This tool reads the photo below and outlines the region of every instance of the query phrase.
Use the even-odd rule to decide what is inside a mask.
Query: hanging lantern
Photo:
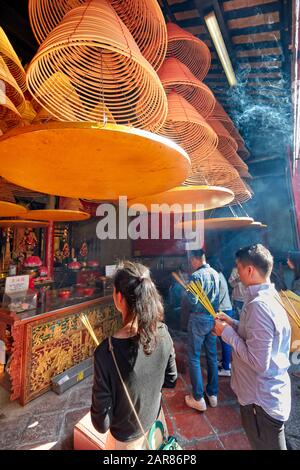
[[[206,76],[210,67],[211,61],[211,55],[209,49],[205,43],[190,33],[173,23],[167,23],[168,42],[167,57],[175,57],[189,68],[195,77],[202,81]]]
[[[69,109],[65,109],[65,103],[60,103],[60,97],[65,94],[72,109],[76,110],[77,99],[67,94],[64,82],[57,81],[55,90],[48,94],[50,86],[48,81],[54,73],[63,72],[67,77],[82,103],[82,109],[76,113],[78,121],[90,120],[91,111],[101,102],[108,108],[116,123],[154,131],[158,130],[164,123],[167,113],[167,99],[162,85],[155,71],[142,55],[129,31],[106,0],[92,0],[86,4],[70,10],[63,18],[60,24],[49,34],[33,59],[27,71],[27,82],[29,90],[38,103],[54,115],[69,121],[68,113]]]
[[[208,87],[194,76],[187,66],[175,58],[167,58],[159,70],[158,75],[162,83],[167,94],[173,91],[175,91],[182,96],[204,117],[209,116],[213,111],[216,101],[213,93]]]
[[[168,95],[168,114],[164,126],[160,129],[159,134],[169,138],[173,140],[180,145],[191,155],[196,151],[198,156],[201,154],[207,156],[208,156],[217,148],[218,140],[217,136],[210,126],[206,122],[196,109],[181,96],[178,94],[173,92]]]

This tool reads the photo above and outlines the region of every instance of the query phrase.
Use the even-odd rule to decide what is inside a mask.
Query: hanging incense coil
[[[21,116],[19,112],[12,102],[11,101],[5,94],[1,94],[1,89],[0,92],[0,117],[1,127],[4,133],[8,128],[15,126],[14,125],[21,120]]]
[[[101,102],[108,108],[116,123],[128,125],[153,131],[159,130],[166,118],[167,112],[167,99],[162,85],[155,71],[141,54],[129,31],[106,0],[91,0],[90,2],[68,12],[60,23],[49,35],[38,51],[28,69],[27,76],[28,87],[37,102],[55,116],[69,120],[69,106],[75,111],[77,100],[73,95],[69,96],[65,88],[65,81],[57,80],[55,89],[49,97],[46,91],[50,86],[46,84],[53,74],[63,72],[66,76],[76,91],[82,104],[82,109],[76,111],[77,119],[81,121],[89,120],[91,111]],[[65,94],[68,104],[68,109],[53,96],[60,96]]]
[[[22,119],[22,121],[26,124],[31,124],[34,120],[36,116],[36,111],[35,111],[31,102],[32,101],[26,100],[18,107],[18,111],[20,112]]]
[[[236,169],[222,156],[217,149],[209,158],[199,164],[192,164],[192,168],[184,184],[190,186],[208,184],[206,185],[222,186],[231,190],[235,195],[234,201],[231,204],[243,203],[250,199],[252,196],[247,184],[241,179]]]
[[[0,200],[12,203],[16,203],[15,198],[12,191],[8,186],[3,178],[0,177]]]
[[[241,136],[237,130],[233,122],[224,109],[221,104],[220,104],[217,100],[213,111],[211,116],[210,117],[211,119],[215,119],[221,122],[224,127],[226,128],[229,133],[235,140],[239,140],[243,141],[242,137]]]
[[[236,152],[238,148],[237,142],[235,140],[229,133],[222,123],[216,119],[208,118],[207,121],[208,123],[216,133],[218,137],[218,151],[230,162],[233,167],[235,167],[241,176],[248,175],[248,167],[241,159]]]
[[[247,159],[250,157],[250,153],[246,147],[242,142],[238,141],[237,140],[238,146],[238,153],[242,159],[246,160]]]
[[[167,57],[175,57],[187,66],[192,72],[195,77],[202,81],[206,76],[210,67],[211,61],[211,55],[209,49],[205,43],[187,31],[186,31],[173,23],[167,23],[168,42]]]
[[[252,198],[253,192],[250,191],[248,185],[246,185],[244,181],[239,177],[239,178],[235,180],[226,186],[227,187],[233,191],[235,195],[235,198],[231,205],[236,204],[241,204],[246,202]]]
[[[6,64],[10,72],[23,92],[26,91],[26,74],[24,69],[18,57],[6,35],[3,29],[0,26],[0,57],[2,57]]]
[[[129,30],[146,60],[152,65],[155,70],[158,70],[165,57],[167,48],[167,30],[165,21],[161,10],[157,0],[110,0],[109,2],[114,8],[120,18]],[[86,0],[29,0],[29,18],[33,32],[39,44],[43,42],[47,36],[61,21],[67,12],[87,2]]]
[[[61,72],[56,72],[45,81],[37,91],[37,94],[40,98],[40,104],[35,101],[34,104],[35,108],[38,109],[39,116],[36,120],[36,122],[40,122],[46,119],[46,116],[57,120],[66,121],[71,121],[84,120],[86,111],[84,109],[81,101],[76,90],[67,76]],[[43,100],[45,96],[47,100]],[[63,108],[63,112],[59,111]],[[90,120],[88,116],[86,120]]]
[[[210,156],[199,164],[192,162],[192,167],[188,176],[184,183],[186,185],[198,185],[207,184],[217,186],[222,186],[227,187],[227,185],[239,177],[237,170],[222,156],[218,150],[215,150]]]
[[[109,0],[116,11],[118,15],[127,27],[135,40],[141,52],[155,70],[159,69],[165,58],[167,49],[167,29],[163,14],[157,0]]]
[[[215,97],[211,90],[203,83],[194,76],[187,66],[175,58],[170,58],[165,60],[158,73],[158,75],[162,83],[167,94],[174,90],[181,95],[204,117],[209,116],[213,111],[216,101]]]
[[[167,137],[173,140],[184,148],[189,155],[192,155],[195,151],[199,157],[200,154],[208,156],[217,148],[218,143],[218,139],[216,134],[203,118],[190,103],[187,102],[183,97],[176,93],[173,92],[168,95],[168,113],[167,118],[163,126],[159,131],[159,135]]]
[[[84,211],[83,205],[80,199],[64,197],[60,197],[59,200],[59,209],[61,210]]]
[[[16,106],[20,105],[24,100],[24,96],[22,91],[14,78],[8,68],[4,59],[0,56],[0,88],[12,102]]]

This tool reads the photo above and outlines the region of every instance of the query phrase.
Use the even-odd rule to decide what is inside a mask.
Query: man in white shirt
[[[240,278],[246,288],[244,305],[239,322],[221,313],[215,323],[214,332],[232,347],[232,373],[231,385],[238,398],[241,412],[242,423],[252,447],[258,450],[285,450],[286,446],[284,430],[284,424],[289,417],[291,405],[291,396],[290,379],[288,374],[291,331],[287,316],[274,285],[270,283],[269,277],[273,266],[273,258],[268,250],[264,246],[257,244],[239,250],[236,255],[236,263]]]

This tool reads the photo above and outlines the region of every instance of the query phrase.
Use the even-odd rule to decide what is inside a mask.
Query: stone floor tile
[[[36,415],[37,414],[32,415],[23,433],[20,441],[20,445],[31,444],[38,442],[53,442],[58,440],[60,430],[64,419],[64,415],[59,408],[56,413]]]
[[[174,423],[176,427],[176,431],[178,435],[180,435],[182,439],[187,440],[192,440],[210,436],[215,435],[211,427],[205,418],[204,413],[196,411],[191,410],[186,412],[183,414],[173,414]]]
[[[206,417],[217,434],[224,433],[235,430],[242,429],[242,425],[239,413],[233,407],[229,406],[219,406],[215,408],[208,407],[205,413]]]
[[[251,450],[251,447],[247,437],[245,433],[241,432],[239,433],[234,433],[222,436],[223,435],[219,436],[219,438],[226,450]]]

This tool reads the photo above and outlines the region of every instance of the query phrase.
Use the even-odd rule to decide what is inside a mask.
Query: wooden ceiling
[[[269,113],[270,127],[275,126],[285,118],[287,126],[291,110],[291,82],[290,78],[291,62],[291,16],[292,0],[275,1],[271,0],[226,0],[222,1],[196,0],[159,0],[167,21],[175,22],[180,26],[198,37],[205,42],[210,49],[212,56],[212,63],[208,75],[204,81],[213,91],[217,98],[235,122],[250,148],[251,142],[250,128],[256,129],[262,117],[264,126],[268,125],[266,118]],[[237,87],[230,88],[221,64],[207,30],[203,18],[206,13],[214,9],[231,59],[238,83]]]

